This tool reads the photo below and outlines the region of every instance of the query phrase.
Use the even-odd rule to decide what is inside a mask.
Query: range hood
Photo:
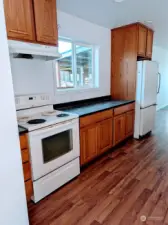
[[[16,58],[20,58],[35,59],[39,59],[47,61],[57,59],[61,57],[61,54],[59,54],[58,49],[58,48],[54,46],[50,46],[39,44],[35,44],[26,42],[22,42],[18,41],[9,40],[8,43],[10,55],[11,55]]]

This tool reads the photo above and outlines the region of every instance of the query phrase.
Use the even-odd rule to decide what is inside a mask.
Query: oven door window
[[[69,152],[73,149],[73,145],[72,128],[71,130],[67,130],[63,132],[59,133],[49,137],[42,139],[42,143],[43,159],[44,163],[47,163],[60,157],[61,156],[62,156]]]

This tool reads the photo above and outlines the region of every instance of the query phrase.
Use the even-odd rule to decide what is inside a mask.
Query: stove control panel
[[[15,96],[15,100],[16,108],[17,110],[22,109],[24,109],[32,107],[36,107],[49,104],[52,104],[52,96],[49,94],[40,94],[38,95],[33,95],[19,96]]]

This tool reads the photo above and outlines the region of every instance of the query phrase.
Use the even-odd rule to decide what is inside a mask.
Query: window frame
[[[95,81],[97,80],[98,82],[99,78],[99,74],[98,70],[99,66],[98,64],[98,68],[94,68],[96,67],[96,62],[97,58],[96,53],[98,49],[98,47],[94,45],[79,41],[74,41],[70,39],[64,37],[60,37],[59,36],[58,41],[63,41],[68,42],[72,44],[72,72],[74,80],[74,84],[73,87],[58,87],[58,82],[59,84],[58,77],[58,67],[59,66],[55,65],[57,61],[55,62],[54,63],[53,67],[55,68],[55,72],[54,76],[55,78],[56,92],[60,92],[58,93],[69,91],[80,91],[85,90],[98,89],[98,83],[100,83]],[[77,72],[76,47],[76,46],[80,45],[79,46],[87,47],[92,49],[92,77],[93,83],[92,81],[92,85],[90,88],[88,85],[80,86],[77,85]],[[99,54],[98,57],[99,59]]]

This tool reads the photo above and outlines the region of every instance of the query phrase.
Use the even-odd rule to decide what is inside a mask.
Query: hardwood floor
[[[52,194],[37,204],[30,203],[29,208],[30,224],[33,225],[116,225],[139,225],[143,224],[152,225],[168,225],[168,111],[160,111],[157,116],[156,128],[152,135],[140,141],[132,140],[128,140],[125,145],[120,147],[113,152],[109,153],[82,171],[79,177]]]

